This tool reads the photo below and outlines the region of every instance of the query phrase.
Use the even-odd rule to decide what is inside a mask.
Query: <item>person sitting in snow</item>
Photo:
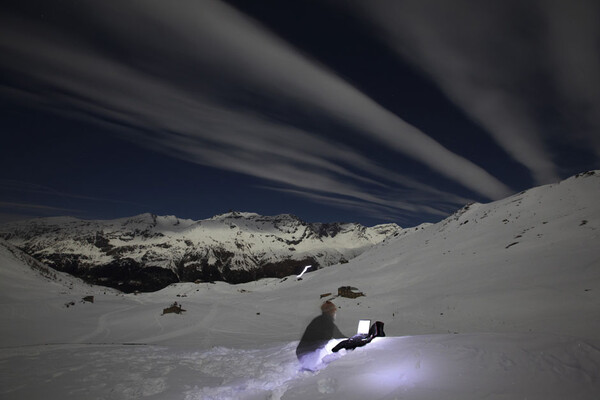
[[[326,301],[321,306],[322,314],[312,320],[306,329],[297,347],[296,352],[298,359],[305,369],[312,369],[319,362],[320,350],[333,338],[347,338],[334,323],[337,307],[330,301]]]

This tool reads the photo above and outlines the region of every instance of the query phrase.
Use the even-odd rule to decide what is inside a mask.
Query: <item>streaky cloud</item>
[[[40,204],[32,204],[12,202],[0,202],[0,208],[9,208],[26,209],[35,210],[54,211],[77,212],[79,212],[79,210],[58,207],[54,207],[46,205]]]
[[[527,1],[511,0],[476,2],[465,0],[442,2],[431,0],[407,0],[401,2],[386,0],[340,2],[332,0],[341,7],[352,7],[361,17],[371,21],[374,31],[404,59],[408,60],[428,74],[452,100],[485,129],[504,150],[520,163],[528,168],[538,185],[560,180],[560,168],[556,163],[549,141],[582,148],[590,145],[600,157],[600,52],[598,52],[600,3],[590,0],[572,2],[536,0]],[[540,109],[550,109],[563,116],[568,135],[557,135],[552,133],[549,125],[540,114]],[[541,89],[541,85],[555,90],[560,96],[555,102]]]
[[[0,48],[4,54],[0,66],[21,79],[9,87],[0,88],[4,96],[20,98],[47,109],[66,110],[115,127],[134,143],[201,164],[238,172],[317,193],[353,198],[361,202],[403,208],[404,204],[381,195],[381,191],[399,185],[433,194],[435,190],[415,183],[393,171],[387,171],[360,153],[344,145],[264,114],[250,101],[218,90],[219,85],[226,85],[281,99],[301,109],[317,109],[401,154],[417,160],[438,173],[483,196],[495,199],[509,194],[512,190],[472,162],[449,151],[425,134],[390,112],[319,64],[307,58],[242,14],[221,2],[210,0],[178,2],[176,7],[163,1],[126,1],[117,8],[104,2],[82,2],[74,6],[78,16],[89,21],[105,40],[114,42],[133,54],[123,60],[108,53],[84,35],[78,36],[67,27],[39,24],[8,15],[0,17],[4,34],[0,35]],[[143,62],[150,54],[167,65],[181,61],[181,76],[173,76],[170,69],[150,68]],[[139,35],[131,35],[133,20],[144,36],[143,46],[139,46]],[[451,201],[461,201],[460,196],[451,196]],[[363,183],[372,189],[365,192]]]
[[[22,193],[39,195],[43,195],[49,197],[75,199],[96,202],[120,204],[127,204],[141,206],[147,206],[143,204],[117,199],[115,199],[93,196],[87,196],[79,194],[65,192],[45,185],[41,185],[22,181],[17,181],[4,179],[0,179],[0,190],[4,193]],[[57,210],[61,208],[53,208]]]
[[[456,209],[451,206],[433,206],[409,204],[407,201],[404,206],[388,206],[380,204],[366,203],[349,198],[338,197],[329,195],[276,187],[265,187],[268,189],[280,192],[293,194],[297,196],[306,198],[312,201],[326,205],[333,205],[386,221],[397,221],[403,223],[410,220],[416,211],[439,217],[446,216],[450,212]]]

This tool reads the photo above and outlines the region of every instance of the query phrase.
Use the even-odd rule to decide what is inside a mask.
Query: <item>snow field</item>
[[[600,177],[596,174],[536,189],[492,204],[471,206],[444,221],[385,241],[347,263],[308,273],[302,279],[267,279],[240,285],[179,283],[154,293],[123,295],[108,289],[88,286],[73,278],[58,273],[56,279],[45,278],[28,266],[27,258],[5,243],[0,244],[0,399],[94,398],[99,399],[347,399],[597,399],[600,389],[600,250],[598,234],[600,230]],[[300,371],[294,352],[299,337],[325,299],[335,297],[338,286],[356,286],[366,297],[333,299],[339,309],[337,323],[342,332],[352,336],[359,318],[384,321],[387,337],[377,339],[365,347],[327,356],[317,372]],[[180,315],[160,313],[176,300],[187,311]],[[94,303],[82,302],[85,295],[95,295]]]
[[[329,359],[318,372],[300,371],[294,355],[295,342],[276,344],[249,349],[217,347],[201,351],[187,346],[78,345],[33,346],[3,350],[0,354],[0,365],[5,372],[0,379],[2,399],[85,398],[105,399],[182,398],[187,400],[264,399],[410,399],[516,399],[595,399],[600,388],[600,344],[567,337],[532,335],[465,334],[461,335],[432,335],[377,338],[367,346],[350,352],[343,350]]]

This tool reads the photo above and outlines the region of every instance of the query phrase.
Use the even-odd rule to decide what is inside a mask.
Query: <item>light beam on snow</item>
[[[307,265],[303,270],[297,277],[297,278],[301,278],[306,271],[311,267],[313,266],[311,265]]]

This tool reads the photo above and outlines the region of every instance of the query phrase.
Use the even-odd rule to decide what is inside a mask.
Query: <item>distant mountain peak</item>
[[[244,218],[249,219],[261,217],[259,214],[251,212],[231,211],[225,213],[216,215],[208,219],[212,220],[235,219]]]

